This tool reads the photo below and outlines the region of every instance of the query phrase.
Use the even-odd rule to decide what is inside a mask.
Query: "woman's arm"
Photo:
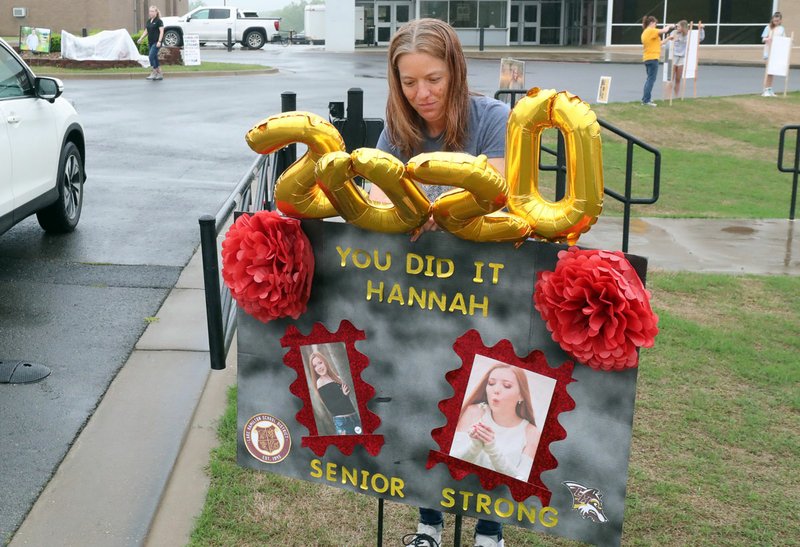
[[[159,28],[159,36],[157,44],[161,44],[163,40],[164,30],[163,22],[162,24]]]

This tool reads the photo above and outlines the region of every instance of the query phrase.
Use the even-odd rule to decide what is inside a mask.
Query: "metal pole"
[[[283,149],[279,157],[280,164],[278,166],[278,171],[277,175],[281,174],[290,165],[295,162],[297,158],[296,151],[296,144],[291,144]],[[281,95],[281,112],[289,112],[297,110],[296,101],[296,94],[293,92],[283,92]]]
[[[795,211],[798,187],[798,174],[800,171],[800,127],[796,131],[796,142],[794,162],[793,184],[789,220],[795,220]]]
[[[561,131],[557,130],[557,146],[556,163],[557,167],[556,174],[555,200],[558,201],[564,198],[566,191],[566,170],[565,147],[564,138]]]
[[[461,547],[462,522],[463,518],[460,514],[455,516],[454,535],[454,547]]]
[[[484,47],[485,39],[484,41],[485,35],[485,29],[484,27],[480,27],[479,32],[479,51],[484,51]]]
[[[228,53],[229,52],[231,52],[233,47],[232,33],[232,29],[228,27],[227,32],[227,42],[226,44]]]
[[[378,502],[378,518],[377,541],[377,547],[382,547],[383,526],[384,512],[384,499],[379,497]]]
[[[217,234],[215,216],[205,215],[199,219],[201,236],[201,247],[205,292],[206,309],[211,367],[214,370],[221,370],[225,368],[225,357],[222,306],[220,299],[220,286],[218,274],[219,270],[217,252],[216,238]]]
[[[630,220],[631,206],[632,180],[633,146],[633,142],[629,141],[627,146],[626,167],[625,192],[623,228],[622,252],[628,252],[628,247]]]

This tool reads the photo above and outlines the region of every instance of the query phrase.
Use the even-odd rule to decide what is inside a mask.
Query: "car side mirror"
[[[185,19],[185,23],[186,21],[187,23],[191,21],[191,17],[189,16],[188,15]]]
[[[59,79],[47,77],[37,77],[35,80],[35,88],[36,96],[42,99],[44,99],[52,103],[63,93],[63,83]]]

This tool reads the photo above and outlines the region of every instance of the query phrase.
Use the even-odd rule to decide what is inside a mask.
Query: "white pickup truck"
[[[232,40],[250,49],[260,49],[267,41],[272,41],[273,37],[279,30],[280,19],[252,17],[253,13],[243,11],[231,6],[219,6],[215,7],[201,6],[180,17],[163,17],[164,29],[163,45],[170,47],[178,47],[182,45],[184,34],[198,34],[200,43],[211,42],[227,42],[229,28],[231,31]]]

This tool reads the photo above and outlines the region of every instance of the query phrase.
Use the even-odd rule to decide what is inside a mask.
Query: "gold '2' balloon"
[[[289,112],[267,118],[252,128],[246,135],[246,142],[256,153],[269,154],[292,143],[301,142],[308,146],[307,153],[287,169],[276,182],[275,199],[278,208],[287,215],[298,218],[326,218],[339,214],[316,183],[314,171],[317,161],[324,155],[330,152],[345,150],[344,140],[334,126],[318,115],[306,112]]]
[[[266,154],[294,142],[304,142],[310,150],[278,179],[275,194],[278,207],[287,215],[300,218],[325,218],[339,214],[348,221],[363,228],[390,233],[408,232],[423,224],[431,211],[437,224],[461,238],[478,241],[521,241],[530,236],[572,244],[595,223],[602,209],[603,182],[600,127],[588,105],[570,93],[534,88],[513,109],[508,121],[505,164],[508,183],[489,163],[485,156],[474,157],[464,153],[440,152],[417,155],[405,166],[390,155],[371,149],[360,149],[347,155],[341,136],[331,124],[318,116],[303,112],[291,112],[268,118],[249,131],[246,140],[254,151]],[[546,200],[539,191],[539,158],[542,131],[548,128],[557,128],[564,136],[567,166],[567,195],[557,202]],[[383,189],[392,203],[384,205],[371,200],[350,180],[359,174]],[[432,207],[414,181],[457,188],[439,196]]]
[[[460,238],[475,241],[520,241],[526,238],[532,229],[522,218],[497,211],[506,205],[508,194],[508,187],[506,182],[484,155],[475,157],[468,154],[451,152],[422,153],[410,159],[406,167],[413,180],[426,184],[452,186],[459,188],[445,193],[433,203],[433,217],[437,224]]]
[[[516,104],[508,120],[506,148],[506,175],[510,185],[508,208],[513,213],[525,219],[531,226],[536,236],[553,241],[565,241],[571,245],[575,244],[581,234],[587,231],[601,213],[604,193],[600,128],[595,115],[586,103],[570,93],[534,88]],[[564,135],[567,167],[566,174],[567,180],[565,197],[557,202],[548,201],[539,193],[539,154],[542,130],[556,127]]]
[[[326,154],[317,162],[316,171],[318,182],[334,207],[345,220],[359,227],[387,233],[404,233],[415,229],[424,224],[430,213],[430,202],[417,185],[408,177],[404,164],[392,155],[376,149],[362,148],[349,153],[339,151]],[[351,181],[356,176],[361,176],[371,181],[382,189],[392,203],[381,203],[370,200],[360,188]]]

